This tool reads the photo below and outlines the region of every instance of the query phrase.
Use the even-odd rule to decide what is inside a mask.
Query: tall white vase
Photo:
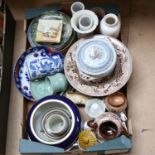
[[[101,21],[100,24],[100,33],[105,35],[110,36],[117,38],[119,35],[121,26],[121,22],[119,18],[115,14],[111,13],[110,13],[106,15],[105,15]]]

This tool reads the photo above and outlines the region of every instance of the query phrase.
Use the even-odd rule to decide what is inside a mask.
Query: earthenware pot
[[[91,34],[96,28],[98,24],[98,19],[97,15],[93,12],[89,10],[82,10],[80,11],[79,11],[72,16],[71,21],[71,25],[75,32],[77,32],[78,39],[79,38],[84,37]],[[81,30],[79,27],[79,21],[82,16],[86,16],[90,18],[88,19],[92,19],[90,20],[93,21],[92,26],[89,27],[89,29]]]
[[[88,125],[95,130],[98,136],[99,137],[107,140],[110,139],[114,138],[120,135],[121,134],[123,129],[122,130],[122,126],[121,119],[118,117],[119,116],[115,114],[110,112],[106,112],[95,119],[88,122]]]
[[[74,104],[74,103],[65,97],[61,96],[49,96],[40,100],[34,104],[33,105],[29,112],[27,117],[27,121],[26,125],[29,138],[33,141],[37,141],[45,144],[52,145],[63,148],[67,149],[68,148],[76,141],[81,128],[81,117],[78,109]],[[56,123],[56,124],[51,126],[51,123]]]
[[[100,33],[106,35],[111,36],[117,38],[119,35],[121,26],[121,22],[119,18],[114,14],[110,13],[106,15],[105,15],[101,21],[100,24]]]
[[[105,98],[105,103],[108,110],[108,111],[115,112],[119,113],[123,111],[127,108],[127,99],[124,94],[120,92],[116,92],[116,93],[110,95]]]
[[[85,9],[85,5],[81,2],[77,1],[77,2],[72,3],[70,10],[71,9],[72,16],[77,12],[81,10],[84,10]]]

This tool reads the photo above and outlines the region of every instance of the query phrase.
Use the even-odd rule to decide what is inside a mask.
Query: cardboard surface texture
[[[122,25],[123,40],[129,49],[131,53],[133,60],[133,73],[128,83],[127,88],[127,94],[129,106],[128,113],[129,118],[131,118],[133,127],[133,148],[130,153],[126,153],[126,155],[155,155],[155,123],[154,104],[155,100],[154,96],[155,88],[155,60],[155,50],[154,52],[155,44],[155,19],[154,21],[155,13],[155,1],[151,0],[152,1],[140,0],[134,1],[126,0],[128,1],[118,0],[111,0],[107,2],[117,2],[121,9]],[[19,143],[22,136],[23,110],[23,97],[19,93],[15,85],[14,80],[12,77],[11,93],[8,128],[7,135],[6,155],[19,155]],[[49,4],[54,3],[59,3],[60,0],[55,1],[55,0],[52,1],[44,0],[44,2],[40,0],[36,1],[31,1],[29,0],[25,2],[17,0],[16,4],[13,0],[7,0],[7,2],[12,11],[14,16],[18,21],[16,25],[16,34],[13,61],[14,65],[18,57],[26,48],[26,36],[24,30],[24,23],[23,19],[26,8],[30,8],[36,6],[40,6]],[[68,2],[70,1],[63,1],[63,3]],[[92,0],[92,3],[96,1]],[[86,3],[85,1],[82,2]]]

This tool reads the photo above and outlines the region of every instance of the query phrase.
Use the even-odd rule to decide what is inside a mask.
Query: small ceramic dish
[[[70,24],[70,17],[67,15],[59,11],[47,11],[49,12],[44,12],[41,16],[34,18],[31,22],[28,28],[28,39],[30,43],[30,44],[32,47],[37,46],[43,45],[49,48],[53,51],[59,51],[65,47],[68,43],[68,42],[71,38],[73,32],[74,33],[72,28]],[[62,20],[63,22],[63,27],[61,41],[60,43],[40,43],[40,44],[35,41],[36,33],[39,19],[47,19]]]
[[[16,85],[19,91],[23,96],[29,100],[35,101],[34,100],[34,99],[31,92],[30,85],[30,77],[28,72],[27,65],[26,61],[30,59],[35,61],[36,60],[39,58],[39,59],[50,58],[50,57],[58,54],[63,60],[64,58],[64,56],[60,53],[50,53],[46,47],[42,46],[37,46],[39,47],[34,47],[27,50],[19,57],[16,63],[14,70],[14,77]]]
[[[108,40],[94,38],[92,39],[87,39],[81,43],[76,52],[75,60],[79,71],[81,71],[87,74],[97,78],[105,77],[112,73],[116,65],[117,57],[116,52],[110,41]]]
[[[87,115],[91,118],[97,118],[97,117],[105,112],[106,107],[103,101],[104,100],[96,99],[91,99],[86,102],[88,103],[85,103],[85,111]]]
[[[99,21],[98,22],[98,18],[97,15],[93,12],[89,10],[82,10],[80,11],[79,11],[72,16],[71,21],[71,25],[75,32],[77,32],[78,37],[86,36],[86,35],[90,34],[95,30],[97,26]],[[84,15],[85,15],[90,18],[92,19],[93,23],[91,27],[89,28],[91,29],[83,30],[79,29],[79,19]]]
[[[96,36],[91,36],[88,38],[92,39],[92,38],[105,40],[109,40],[114,47],[117,55],[117,61],[116,66],[113,73],[112,74],[109,78],[106,78],[99,82],[90,82],[92,81],[87,82],[81,79],[79,73],[79,71],[76,64],[75,58],[78,47],[86,40],[84,38],[79,40],[72,45],[66,54],[64,62],[64,69],[66,77],[69,82],[72,86],[74,88],[80,92],[86,95],[93,96],[106,96],[118,91],[119,90],[127,83],[131,75],[132,71],[132,59],[130,53],[127,48],[123,43],[116,39],[108,36],[100,35],[94,35]]]
[[[76,141],[81,128],[81,117],[78,109],[74,104],[74,103],[65,97],[61,96],[49,96],[40,100],[34,104],[33,105],[28,114],[26,128],[27,126],[27,131],[29,136],[32,141],[37,141],[45,144],[52,145],[66,149],[68,148]],[[53,127],[59,128],[59,131],[63,131],[63,134],[62,132],[58,134],[55,132],[55,128]],[[51,126],[50,123],[57,123],[53,126]],[[56,118],[57,116],[57,121],[55,122]],[[66,122],[62,124],[62,122]]]

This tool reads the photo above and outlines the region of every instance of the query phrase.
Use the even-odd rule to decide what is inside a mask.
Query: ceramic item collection
[[[53,10],[43,13],[31,21],[28,28],[28,40],[31,47],[21,54],[15,66],[14,73],[15,82],[18,90],[26,99],[33,101],[33,104],[27,115],[26,125],[28,136],[31,140],[63,148],[66,150],[72,147],[76,142],[80,150],[84,150],[99,143],[105,143],[109,140],[117,137],[123,134],[128,135],[126,123],[127,119],[126,115],[126,110],[128,102],[126,96],[121,92],[121,88],[128,82],[132,72],[132,59],[130,53],[125,45],[117,38],[120,32],[121,24],[119,15],[108,13],[98,6],[88,10],[82,2],[74,2],[70,9],[71,17],[62,10],[58,11]],[[79,108],[84,108],[84,112],[88,119],[84,120]]]

